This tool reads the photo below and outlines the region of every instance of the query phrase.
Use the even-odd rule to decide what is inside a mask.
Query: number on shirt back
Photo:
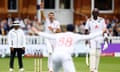
[[[65,38],[67,37],[65,37],[63,37],[59,39],[60,46],[61,45],[63,45],[68,47],[72,45],[72,38],[70,37]]]

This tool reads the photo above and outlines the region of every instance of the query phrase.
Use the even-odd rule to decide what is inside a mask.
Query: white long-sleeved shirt
[[[55,20],[52,22],[51,23],[49,19],[46,19],[45,24],[45,32],[49,33],[55,33],[57,29],[60,29],[60,23],[56,20]],[[51,30],[50,31],[48,27],[52,27],[54,29],[53,32]]]
[[[46,18],[45,23],[45,32],[48,33],[52,34],[56,33],[56,30],[59,29],[60,29],[60,25],[59,21],[55,20],[54,19],[52,23],[48,18]],[[53,50],[55,44],[54,40],[51,40],[45,39],[45,42],[47,46],[48,51],[50,54]],[[53,30],[50,30],[49,27],[53,28]]]
[[[56,42],[54,50],[54,53],[61,54],[61,53],[64,54],[71,54],[73,51],[75,43],[81,40],[85,40],[92,39],[100,35],[102,35],[102,31],[96,33],[92,33],[89,35],[81,35],[70,32],[60,33],[54,34],[50,34],[42,32],[39,33],[39,35],[49,39],[54,39]]]
[[[104,18],[100,17],[99,16],[97,20],[94,20],[91,16],[91,18],[87,20],[85,27],[85,28],[89,30],[90,33],[94,33],[104,30],[102,29],[106,29],[106,26]],[[100,40],[104,37],[102,35],[97,37],[93,40]]]
[[[23,31],[21,30],[23,29],[19,29],[17,30],[13,29],[9,31],[8,36],[8,41],[9,47],[17,48],[21,48],[26,47],[26,39]]]

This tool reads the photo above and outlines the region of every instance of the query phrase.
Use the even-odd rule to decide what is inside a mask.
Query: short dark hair
[[[99,15],[99,11],[98,8],[94,8],[92,12],[92,14],[96,14]]]
[[[67,27],[67,31],[73,32],[75,28],[76,27],[72,24],[68,24]]]
[[[49,12],[49,14],[54,14],[54,12]]]

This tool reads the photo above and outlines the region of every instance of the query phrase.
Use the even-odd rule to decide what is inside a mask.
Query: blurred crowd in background
[[[10,16],[6,19],[2,20],[0,20],[0,35],[7,35],[9,31],[9,30],[13,28],[12,25],[14,21],[18,20],[20,24],[20,26],[24,31],[26,35],[35,35],[35,34],[32,29],[34,28],[38,30],[38,31],[42,31],[43,29],[43,24],[41,24],[38,20],[36,16],[35,16],[33,20],[30,19],[28,15],[27,17],[23,19],[19,17],[18,18],[14,18]]]
[[[0,35],[4,35],[3,36],[8,34],[9,30],[12,28],[12,24],[15,20],[19,20],[21,27],[24,31],[26,35],[36,35],[33,30],[33,28],[38,30],[39,31],[44,31],[44,24],[38,21],[37,17],[35,15],[34,19],[30,19],[28,15],[27,17],[23,19],[18,17],[19,18],[13,18],[9,15],[7,19],[1,20],[0,21]],[[120,36],[120,19],[115,16],[114,15],[112,19],[107,18],[107,16],[104,17],[104,18],[108,29],[110,33],[110,35],[115,36]],[[79,21],[74,24],[76,28],[76,32],[82,34],[86,33],[84,32],[85,30],[84,31],[85,27],[86,21],[81,20]],[[61,25],[63,32],[65,30],[63,25],[62,27]]]

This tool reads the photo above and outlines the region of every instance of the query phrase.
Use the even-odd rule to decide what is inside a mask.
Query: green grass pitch
[[[101,57],[101,59],[99,67],[99,72],[120,72],[120,58],[118,57]],[[85,63],[85,57],[76,57],[78,58],[73,58],[76,70],[76,72],[89,72],[89,70]],[[25,71],[26,72],[34,72],[34,58],[23,58],[24,65]],[[8,72],[9,68],[9,58],[0,58],[0,72]],[[43,58],[42,61],[42,69],[43,71],[41,72],[48,72],[47,69],[47,58]],[[18,72],[18,65],[17,58],[15,58],[14,69],[15,67],[14,71],[15,70],[14,72]]]

